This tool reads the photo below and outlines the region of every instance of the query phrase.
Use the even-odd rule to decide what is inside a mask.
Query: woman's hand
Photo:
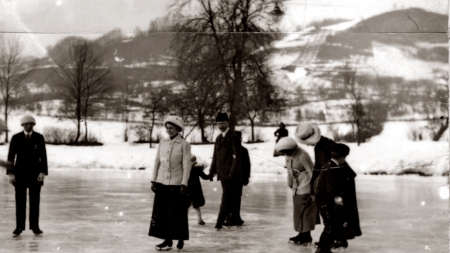
[[[180,192],[181,195],[186,195],[187,193],[187,186],[185,185],[181,185]]]
[[[156,192],[156,186],[155,182],[152,182],[151,185],[151,189],[155,194]]]

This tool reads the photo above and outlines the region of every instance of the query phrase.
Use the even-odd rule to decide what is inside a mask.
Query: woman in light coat
[[[188,221],[188,205],[186,196],[187,190],[187,186],[191,168],[191,152],[190,143],[183,139],[179,134],[183,129],[183,121],[178,116],[169,116],[164,121],[164,125],[170,138],[164,139],[160,141],[155,159],[153,174],[151,184],[151,188],[155,195],[151,222],[149,232],[149,236],[153,236],[159,238],[164,239],[164,242],[156,246],[156,250],[168,250],[172,248],[173,240],[178,240],[177,248],[182,249],[184,245],[184,240],[189,240]]]
[[[297,236],[290,238],[289,242],[292,242],[299,245],[306,246],[312,242],[310,231],[315,229],[317,208],[310,193],[310,182],[313,172],[313,163],[307,152],[298,146],[296,141],[290,137],[283,137],[276,145],[276,151],[286,156],[286,167],[288,170],[288,186],[292,189],[294,210],[293,214],[294,228],[299,233]]]

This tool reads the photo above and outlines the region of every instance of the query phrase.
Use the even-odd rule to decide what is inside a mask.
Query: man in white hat
[[[21,120],[21,124],[24,130],[14,135],[11,140],[7,159],[9,163],[14,164],[13,169],[6,171],[10,178],[10,182],[15,188],[16,214],[16,228],[12,233],[18,237],[25,228],[26,210],[27,188],[29,189],[29,227],[34,233],[39,235],[43,233],[39,226],[39,208],[41,187],[44,183],[44,179],[48,172],[47,157],[44,137],[40,134],[34,131],[33,128],[36,123],[35,119],[31,115],[26,115]]]

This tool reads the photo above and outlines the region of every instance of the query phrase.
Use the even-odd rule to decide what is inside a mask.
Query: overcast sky
[[[138,27],[143,30],[147,29],[151,20],[166,14],[166,6],[171,0],[0,0],[0,31],[4,33],[18,33],[25,49],[25,55],[44,56],[46,46],[53,45],[61,38],[75,34],[91,38],[97,37],[116,28],[120,28],[125,34],[132,34],[135,28]],[[287,0],[282,8],[286,13],[284,23],[288,31],[295,27],[302,26],[312,21],[330,18],[361,19],[395,9],[417,7],[443,14],[448,14],[448,0]]]

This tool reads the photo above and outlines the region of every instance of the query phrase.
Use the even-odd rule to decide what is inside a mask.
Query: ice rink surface
[[[30,230],[25,231],[18,237],[13,237],[12,232],[15,227],[15,212],[14,189],[7,181],[6,175],[0,179],[0,211],[1,215],[0,238],[0,252],[87,252],[91,253],[110,252],[156,252],[155,245],[161,243],[160,239],[147,236],[154,195],[150,190],[150,171],[143,171],[54,169],[46,179],[41,195],[41,208],[40,227],[45,233],[41,236],[34,236]],[[358,175],[356,182],[362,236],[349,241],[348,253],[377,253],[448,252],[449,213],[447,178],[442,177],[394,176],[370,176]],[[202,181],[206,204],[201,208],[206,226],[198,226],[195,211],[191,209],[189,213],[190,240],[186,241],[184,252],[315,252],[314,246],[303,247],[287,243],[289,238],[297,234],[293,229],[292,218],[292,196],[286,185],[286,175],[253,174],[249,186],[244,187],[241,215],[246,224],[241,228],[226,228],[222,231],[215,231],[214,227],[220,204],[221,187],[219,182]],[[312,232],[313,241],[317,241],[324,226],[320,225]]]

